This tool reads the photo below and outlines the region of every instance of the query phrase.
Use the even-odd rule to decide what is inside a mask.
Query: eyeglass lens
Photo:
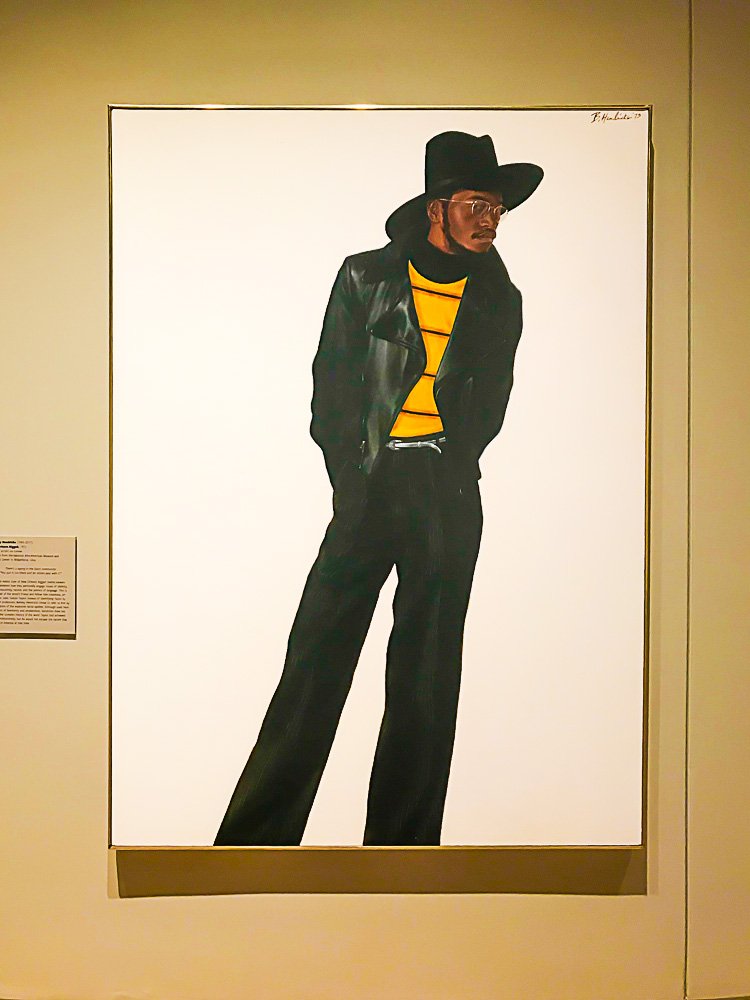
[[[481,217],[488,213],[491,215],[495,222],[499,222],[506,211],[505,206],[493,206],[484,200],[474,200],[470,202],[472,215],[475,217]]]

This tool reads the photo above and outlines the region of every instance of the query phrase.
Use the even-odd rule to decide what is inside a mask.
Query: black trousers
[[[370,781],[364,845],[439,845],[454,738],[460,683],[463,629],[483,525],[478,483],[458,476],[449,456],[431,448],[384,450],[369,478],[352,467],[334,492],[334,514],[309,575],[291,631],[284,668],[255,745],[234,792],[216,838],[215,845],[299,845],[382,586],[395,564],[398,576],[386,665],[386,701]]]

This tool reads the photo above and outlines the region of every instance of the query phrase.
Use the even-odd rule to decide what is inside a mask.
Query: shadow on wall
[[[489,893],[593,895],[645,895],[648,889],[646,848],[311,848],[213,848],[114,848],[117,875],[116,890],[120,897],[270,893]]]

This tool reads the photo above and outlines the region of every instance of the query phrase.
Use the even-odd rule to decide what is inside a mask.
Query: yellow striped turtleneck
[[[420,275],[410,260],[408,268],[414,302],[427,357],[425,370],[405,401],[390,431],[391,436],[400,438],[417,437],[441,432],[443,428],[434,395],[434,383],[445,351],[450,339],[467,278],[445,283],[438,283]]]

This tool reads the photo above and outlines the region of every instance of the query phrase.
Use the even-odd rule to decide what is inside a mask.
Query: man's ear
[[[441,219],[441,203],[439,199],[433,199],[427,202],[427,217],[431,223],[440,223]]]

